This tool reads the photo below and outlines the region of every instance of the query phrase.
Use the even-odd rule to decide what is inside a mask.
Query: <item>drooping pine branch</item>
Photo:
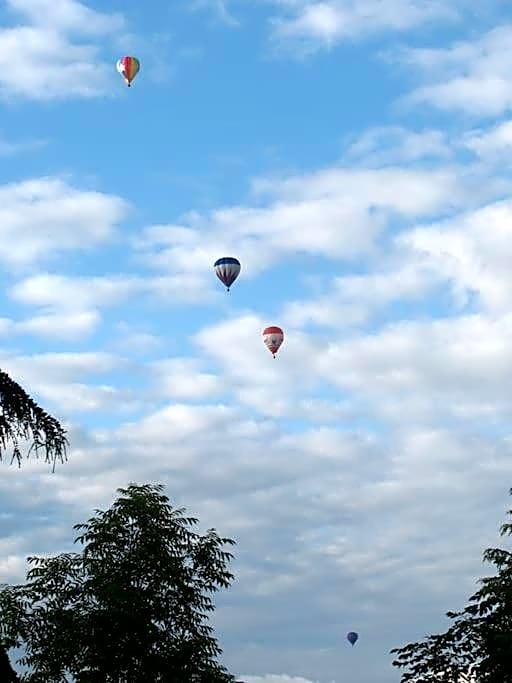
[[[11,464],[15,459],[21,467],[22,455],[20,445],[20,440],[30,443],[27,456],[33,451],[37,458],[40,451],[44,450],[45,462],[53,464],[53,471],[57,461],[62,462],[67,460],[66,450],[68,443],[65,430],[58,421],[47,413],[6,373],[0,370],[0,462],[10,443],[12,447],[12,455]],[[10,664],[6,644],[0,640],[0,682],[5,683],[19,683],[19,678]]]
[[[68,459],[66,451],[68,443],[65,431],[59,422],[45,411],[6,373],[0,370],[0,461],[8,447],[9,443],[12,447],[12,463],[15,459],[21,466],[22,454],[19,441],[31,442],[27,458],[33,450],[37,458],[40,451],[44,452],[45,462],[52,463],[55,470],[56,461],[63,462]]]

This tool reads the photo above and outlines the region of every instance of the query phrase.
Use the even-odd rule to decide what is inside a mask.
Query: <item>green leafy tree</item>
[[[512,552],[504,549],[487,549],[484,554],[484,561],[493,564],[498,572],[494,575],[480,580],[481,588],[469,600],[469,604],[462,612],[448,612],[447,616],[454,621],[445,634],[428,636],[423,642],[413,643],[390,652],[398,655],[392,665],[408,669],[402,675],[401,683],[463,683],[474,680],[478,683],[512,683]],[[512,523],[504,523],[501,528],[501,536],[512,536]],[[512,517],[512,509],[507,514]]]
[[[187,683],[227,683],[236,680],[216,661],[221,652],[208,621],[208,614],[214,610],[212,594],[221,588],[228,588],[234,578],[227,568],[233,554],[224,550],[224,545],[233,545],[235,541],[219,537],[213,528],[201,536],[189,528],[199,520],[183,516],[184,509],[174,509],[162,493],[163,485],[131,485],[126,489],[118,489],[120,495],[108,511],[96,511],[96,516],[74,527],[80,534],[75,540],[83,545],[82,553],[68,553],[49,558],[30,558],[26,585],[5,587],[0,594],[0,614],[9,628],[9,643],[26,647],[26,655],[20,662],[30,670],[22,679],[28,683],[54,683],[71,680],[81,683],[156,683],[169,681]]]
[[[16,461],[20,467],[22,460],[22,448],[27,445],[27,455],[34,453],[37,457],[43,452],[45,462],[52,464],[54,469],[57,461],[63,462],[66,458],[66,449],[68,444],[65,431],[59,422],[47,413],[6,373],[0,370],[0,462],[10,446],[12,448],[11,463]],[[17,683],[19,679],[9,662],[7,651],[11,645],[6,637],[5,625],[0,619],[0,682],[5,683]]]

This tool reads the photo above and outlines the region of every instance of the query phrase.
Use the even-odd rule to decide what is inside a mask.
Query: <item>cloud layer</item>
[[[298,44],[304,50],[311,52],[323,47],[331,47],[340,41],[358,39],[385,32],[402,32],[432,21],[452,21],[458,17],[455,5],[434,1],[427,3],[417,0],[363,0],[357,3],[350,0],[330,0],[321,2],[317,0],[274,0],[274,4],[281,14],[271,19],[272,27],[275,39],[289,41],[297,48]]]
[[[118,14],[107,14],[94,10],[75,0],[7,0],[6,5],[13,19],[13,26],[0,29],[0,93],[9,98],[16,97],[39,100],[47,100],[55,98],[91,97],[106,93],[110,77],[111,65],[104,62],[101,55],[100,44],[106,39],[112,40],[124,27],[123,17]]]

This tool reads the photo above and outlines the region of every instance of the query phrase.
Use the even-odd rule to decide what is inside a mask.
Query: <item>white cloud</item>
[[[471,168],[465,169],[454,167],[427,170],[389,167],[379,169],[353,169],[346,167],[335,167],[307,175],[284,178],[261,178],[253,181],[253,191],[261,206],[256,207],[238,206],[223,208],[206,215],[191,213],[185,216],[180,225],[162,225],[149,227],[136,244],[145,263],[170,274],[162,278],[161,289],[173,298],[183,296],[202,301],[215,289],[220,292],[212,272],[213,262],[221,255],[235,255],[242,261],[242,277],[257,276],[284,258],[297,254],[309,254],[330,259],[348,260],[372,252],[379,237],[395,219],[408,219],[437,214],[464,204],[471,204],[510,185],[500,185],[495,182],[481,183],[481,176]],[[158,280],[154,279],[153,288],[159,289]]]
[[[114,305],[122,301],[140,289],[143,279],[135,276],[125,277],[120,275],[95,277],[73,277],[46,273],[29,277],[19,282],[11,288],[10,295],[14,300],[30,305],[54,307],[60,310],[86,310],[105,307]]]
[[[121,15],[117,14],[108,15],[94,10],[75,0],[6,0],[9,9],[28,18],[35,24],[49,27],[64,31],[72,31],[79,34],[92,35],[96,34],[101,35],[123,28],[124,21]]]
[[[138,412],[145,407],[142,399],[137,397],[136,391],[128,390],[121,390],[111,385],[88,385],[81,383],[76,382],[72,383],[34,384],[34,388],[43,399],[49,402],[68,417],[75,413],[100,412],[104,415],[108,413],[122,414]]]
[[[512,83],[510,76],[512,65],[512,25],[501,25],[475,39],[458,42],[447,48],[429,49],[410,49],[402,51],[401,60],[424,73],[426,84],[417,88],[406,98],[406,102],[413,105],[425,103],[444,110],[461,110],[470,114],[485,116],[496,116],[507,112],[512,106]]]
[[[168,344],[163,338],[122,321],[114,325],[119,337],[113,341],[113,346],[122,352],[140,353],[144,354],[144,357]]]
[[[412,131],[399,126],[384,127],[369,129],[351,143],[344,155],[345,161],[368,166],[380,166],[396,164],[406,164],[416,161],[447,159],[454,155],[448,137],[443,131],[435,130]]]
[[[456,7],[434,0],[427,3],[416,0],[275,0],[273,4],[280,10],[280,15],[271,19],[274,37],[280,42],[289,41],[302,52],[313,52],[323,47],[330,47],[337,43],[345,40],[358,39],[374,34],[387,31],[400,32],[408,30],[426,22],[439,20],[450,21],[457,18]]]
[[[464,138],[464,145],[471,150],[484,159],[494,161],[508,160],[512,149],[512,121],[504,121],[489,129],[488,128],[470,132]]]
[[[511,414],[512,405],[506,393],[508,370],[512,366],[510,333],[511,329],[508,272],[508,227],[511,223],[507,202],[485,208],[449,222],[444,230],[429,227],[403,233],[397,240],[402,256],[387,272],[337,278],[328,297],[287,306],[277,321],[249,315],[222,322],[202,330],[195,338],[196,342],[220,367],[238,401],[269,417],[304,416],[305,407],[298,398],[326,383],[372,404],[375,414],[392,421],[408,418],[414,421],[483,419],[497,424]],[[429,291],[446,286],[450,283],[459,298],[468,290],[478,293],[485,309],[491,312],[433,321],[425,301],[425,314],[417,320],[388,323],[370,335],[347,330],[347,325],[363,323],[387,304],[408,299],[420,304]],[[268,355],[261,339],[262,327],[275,321],[285,328],[285,341],[275,362]],[[297,326],[312,321],[332,329],[325,335],[299,333]],[[332,328],[339,328],[342,333],[333,333]],[[486,262],[484,270],[477,265]]]
[[[25,332],[48,338],[71,340],[78,339],[82,339],[94,331],[98,326],[100,322],[100,317],[98,313],[94,311],[82,312],[61,314],[51,313],[35,316],[16,325],[16,331]]]
[[[108,38],[112,41],[123,27],[123,18],[118,14],[105,14],[89,8],[76,0],[7,0],[7,6],[15,15],[24,17],[27,23],[0,30],[0,93],[9,96],[40,100],[59,98],[98,96],[107,92],[113,66],[101,62],[99,44],[95,40]]]
[[[2,582],[8,583],[10,582],[14,582],[21,576],[22,576],[26,567],[26,561],[24,557],[20,555],[4,555],[2,552],[2,557],[0,560],[0,574],[2,577]]]
[[[90,351],[88,352],[48,353],[30,356],[11,357],[4,354],[2,358],[2,367],[7,368],[23,382],[30,382],[33,377],[37,376],[39,381],[51,383],[52,379],[64,382],[69,382],[84,375],[108,372],[122,364],[122,359],[107,353]]]
[[[103,321],[101,313],[102,309],[122,302],[135,293],[140,295],[151,288],[151,282],[138,277],[113,276],[91,277],[74,277],[45,273],[28,277],[12,286],[8,293],[11,299],[20,303],[39,307],[39,312],[34,316],[16,321],[5,319],[0,320],[0,332],[4,334],[22,334],[26,333],[48,339],[61,340],[83,340],[98,329]],[[124,350],[127,346],[147,349],[158,347],[160,343],[154,335],[127,333],[127,328],[120,327],[120,331],[124,332],[120,349]]]
[[[430,216],[479,203],[511,189],[508,181],[489,177],[486,168],[437,165],[428,169],[391,167],[371,168],[334,167],[302,176],[254,179],[253,193],[260,206],[237,206],[220,209],[208,215],[191,213],[183,217],[183,225],[149,227],[134,244],[139,251],[139,260],[164,273],[149,277],[118,275],[95,277],[74,277],[45,273],[30,276],[13,286],[8,294],[16,301],[42,307],[34,321],[24,321],[19,328],[70,339],[97,328],[101,308],[118,305],[132,296],[150,295],[172,305],[185,301],[198,304],[222,293],[211,266],[220,253],[235,253],[243,262],[242,278],[257,276],[284,257],[305,253],[344,261],[373,252],[383,231],[395,221]],[[127,207],[121,199],[98,193],[79,191],[56,179],[44,179],[0,188],[5,200],[0,231],[9,243],[16,231],[15,247],[2,255],[12,265],[22,265],[68,249],[87,248],[110,238]],[[322,299],[291,303],[284,312],[284,320],[293,326],[313,322],[329,325],[334,299],[348,324],[364,322],[375,308],[404,294],[415,297],[429,288],[432,279],[426,268],[415,270],[413,266],[391,274],[388,269],[374,276],[374,282],[361,277],[350,277],[335,281],[331,291]],[[384,151],[377,161],[374,151],[382,134],[397,142],[402,151],[398,154],[412,162],[423,160],[431,144],[440,155],[444,139],[433,131],[409,135],[401,129],[384,129],[357,141],[346,157],[360,157],[363,163],[387,163],[394,148]],[[365,308],[357,291],[373,290],[373,301],[367,295]],[[71,220],[76,229],[69,230]],[[394,282],[399,289],[393,293]]]
[[[50,256],[73,250],[90,248],[113,238],[116,224],[125,216],[128,204],[120,198],[92,191],[81,191],[58,179],[52,178],[42,178],[0,186],[0,240],[9,247],[0,251],[0,260],[10,266],[25,266]]]
[[[159,392],[162,396],[191,400],[217,395],[223,392],[222,381],[219,377],[211,373],[201,372],[199,362],[191,359],[181,358],[175,358],[166,360],[161,360],[152,364],[152,369],[155,374],[155,379]]]
[[[120,390],[109,385],[84,384],[79,380],[86,378],[92,381],[96,376],[111,372],[126,365],[126,360],[104,352],[85,352],[51,353],[28,356],[17,356],[3,352],[1,356],[1,367],[16,381],[21,383],[26,389],[66,415],[76,412],[104,410],[108,407],[121,412],[129,410],[136,404],[132,392]]]
[[[347,328],[364,324],[370,320],[373,314],[378,312],[388,304],[398,301],[410,300],[420,302],[422,298],[437,282],[432,271],[415,260],[408,262],[409,254],[405,253],[402,258],[407,264],[395,263],[393,268],[365,275],[337,277],[330,282],[329,290],[325,295],[307,300],[292,301],[286,304],[282,315],[284,323],[300,327],[310,323],[333,328]]]
[[[228,8],[229,0],[191,0],[187,4],[187,9],[191,10],[208,9],[212,11],[216,17],[220,19],[225,24],[231,26],[239,26],[240,22],[229,12]]]
[[[405,613],[421,614],[420,632],[436,629],[443,610],[463,600],[481,569],[480,549],[494,542],[511,472],[510,438],[476,436],[481,426],[509,434],[512,324],[507,301],[511,209],[508,200],[479,208],[503,186],[479,170],[451,166],[425,170],[405,167],[433,149],[440,158],[444,140],[430,131],[415,136],[393,129],[398,146],[393,163],[405,166],[377,169],[338,167],[310,175],[257,180],[253,185],[256,208],[238,206],[203,215],[189,214],[180,226],[156,226],[141,239],[150,263],[171,273],[143,281],[139,276],[76,277],[33,272],[9,291],[14,301],[43,308],[32,322],[0,321],[6,330],[49,332],[53,325],[83,335],[95,325],[94,312],[134,296],[183,283],[204,302],[201,282],[217,284],[211,270],[213,258],[240,241],[245,249],[244,273],[260,273],[269,263],[258,263],[267,252],[271,264],[297,252],[343,258],[372,254],[366,274],[336,276],[325,299],[285,306],[275,320],[247,310],[191,334],[195,359],[179,356],[133,362],[108,353],[26,355],[2,354],[0,366],[65,415],[96,410],[108,424],[112,413],[135,413],[93,433],[73,431],[71,460],[51,477],[40,463],[25,465],[24,476],[6,467],[0,485],[3,511],[25,510],[14,525],[19,544],[0,546],[4,571],[12,579],[21,571],[21,557],[39,550],[61,552],[73,537],[71,524],[91,515],[94,508],[110,504],[116,488],[132,481],[166,481],[173,504],[183,505],[204,524],[237,538],[235,573],[238,580],[215,614],[231,670],[253,672],[246,682],[287,683],[339,680],[340,642],[355,623],[363,635],[360,646],[373,654],[367,680],[387,682],[388,650],[402,641],[391,626],[407,627]],[[392,301],[429,303],[426,293],[439,284],[460,293],[477,291],[482,312],[433,322],[430,317],[383,324],[372,332],[341,329],[348,320],[360,325]],[[41,207],[41,184],[28,189],[0,226],[22,216],[27,225],[54,226],[56,215],[69,215],[75,228],[77,212],[64,202],[51,221]],[[116,198],[107,198],[104,207],[116,207],[100,233],[89,233],[95,214],[84,194],[74,190],[83,217],[83,241],[73,232],[76,248],[107,239],[124,208]],[[275,361],[261,342],[262,327],[284,321],[286,338]],[[379,131],[350,152],[363,163],[389,164],[378,152]],[[154,335],[132,322],[119,324],[117,331],[145,348],[157,348]],[[371,250],[375,241],[397,216],[403,226],[400,237],[387,240],[385,257]],[[48,206],[70,192],[67,184],[50,182]],[[325,334],[309,334],[297,328],[312,320],[330,325]],[[124,391],[117,384],[150,379],[150,391]],[[346,657],[343,672],[354,680],[361,661]],[[427,225],[427,218],[463,209],[466,213]],[[50,255],[56,246],[46,233],[47,243],[31,253]],[[42,514],[58,518],[58,534],[44,534],[52,525]],[[355,227],[337,222],[339,215],[359,218]],[[5,241],[32,237],[18,228]],[[32,201],[39,207],[26,219],[25,209]]]
[[[22,304],[41,307],[39,314],[25,321],[17,323],[13,329],[21,332],[25,331],[45,337],[53,337],[57,339],[81,339],[98,329],[103,320],[102,310],[122,304],[136,297],[140,303],[143,296],[159,294],[170,299],[176,292],[171,288],[165,289],[159,276],[155,278],[122,274],[84,277],[45,273],[40,273],[23,279],[11,287],[8,293],[11,299]],[[154,350],[161,346],[162,340],[151,334],[135,330],[122,322],[116,325],[119,333],[118,346],[122,351],[129,347],[133,352]]]
[[[200,331],[195,337],[195,342],[203,351],[220,365],[233,393],[242,404],[251,406],[264,415],[276,417],[287,415],[293,408],[293,395],[305,388],[314,386],[316,379],[307,375],[304,359],[315,355],[314,343],[296,330],[285,329],[285,340],[275,360],[263,344],[262,331],[267,324],[273,324],[253,315],[248,315],[215,324]],[[289,343],[288,339],[293,339],[293,344]]]
[[[134,243],[142,262],[169,274],[146,279],[150,291],[172,304],[186,301],[203,304],[215,295],[220,299],[223,293],[213,273],[212,264],[221,255],[236,255],[242,262],[241,280],[257,277],[285,259],[301,254],[323,257],[331,262],[356,260],[369,256],[380,261],[369,275],[349,275],[333,278],[326,292],[322,283],[317,288],[325,293],[305,300],[288,301],[281,313],[281,321],[288,327],[296,328],[310,323],[335,327],[365,324],[373,314],[402,299],[419,305],[426,294],[446,281],[437,265],[417,253],[406,240],[413,232],[403,227],[432,216],[453,215],[463,207],[469,214],[471,208],[510,193],[511,181],[491,173],[487,164],[440,164],[444,149],[449,155],[463,140],[450,143],[434,130],[411,134],[400,128],[375,130],[359,139],[347,152],[346,160],[357,158],[359,167],[337,166],[300,176],[256,178],[252,183],[254,206],[225,207],[207,214],[189,213],[183,217],[181,224],[152,226]],[[403,230],[404,240],[388,239],[386,233],[398,226]],[[421,167],[431,152],[438,157],[427,167]],[[507,225],[505,216],[500,229],[506,240]],[[384,137],[385,149],[379,149],[379,141]],[[383,236],[386,240],[386,252],[382,253]],[[238,331],[221,333],[238,337]],[[262,393],[257,401],[261,405],[265,402]]]
[[[409,248],[418,263],[423,264],[436,273],[440,280],[451,283],[454,293],[463,304],[469,295],[475,295],[485,310],[495,313],[505,312],[510,309],[511,300],[512,278],[509,267],[512,256],[512,201],[503,201],[437,224],[418,228],[402,235],[398,242]]]
[[[386,253],[369,273],[333,277],[321,293],[311,298],[286,302],[280,319],[287,325],[302,327],[309,324],[341,329],[353,328],[370,322],[375,315],[385,313],[390,304],[415,304],[417,313],[430,317],[428,295],[438,296],[443,290],[454,311],[464,309],[468,304],[477,305],[484,311],[493,315],[505,314],[510,308],[512,283],[509,266],[512,256],[510,252],[512,215],[512,205],[508,200],[485,205],[475,210],[457,214],[452,218],[403,230],[387,244]]]
[[[382,169],[353,169],[349,167],[330,168],[306,175],[283,178],[262,178],[253,182],[254,193],[274,198],[281,204],[285,202],[296,202],[300,206],[300,202],[332,200],[347,212],[353,210],[365,213],[371,208],[389,210],[411,217],[434,212],[444,205],[447,198],[447,184],[453,195],[459,190],[456,174],[452,168],[427,171],[389,166]],[[357,237],[351,233],[350,238]]]
[[[389,325],[378,332],[342,341],[335,341],[323,350],[315,364],[317,370],[331,383],[345,390],[353,391],[371,402],[375,411],[388,420],[401,422],[407,420],[415,424],[434,420],[449,421],[455,417],[472,416],[467,407],[473,407],[473,417],[479,413],[490,424],[498,424],[511,413],[512,404],[507,393],[512,357],[509,344],[512,332],[512,318],[508,315],[493,319],[477,314],[460,318],[432,321],[406,321]],[[494,420],[489,421],[490,404],[494,411]]]
[[[437,430],[406,428],[373,439],[341,430],[309,429],[292,437],[273,421],[253,422],[240,409],[223,406],[185,406],[178,403],[83,442],[73,434],[73,458],[52,477],[40,468],[25,469],[25,477],[10,469],[0,483],[4,511],[13,510],[30,494],[31,518],[17,522],[16,535],[24,544],[4,551],[3,556],[37,552],[30,534],[40,533],[50,523],[38,516],[51,505],[52,515],[64,520],[59,533],[45,539],[44,552],[61,552],[72,544],[72,524],[90,516],[94,508],[109,505],[117,487],[132,481],[166,481],[173,505],[186,505],[188,513],[199,516],[202,528],[212,526],[238,540],[234,570],[238,580],[226,596],[218,596],[215,622],[231,671],[251,671],[252,680],[287,682],[286,674],[268,674],[264,671],[289,671],[291,680],[338,681],[339,657],[343,657],[344,634],[356,624],[364,649],[380,638],[374,659],[375,672],[384,671],[383,680],[389,663],[388,648],[399,643],[392,625],[404,611],[422,615],[421,632],[430,628],[437,605],[456,608],[481,570],[480,548],[494,541],[506,494],[503,480],[510,476],[509,446],[497,451],[493,442]],[[360,661],[345,660],[345,674],[355,675]],[[408,510],[397,525],[396,508]],[[11,566],[11,575],[20,570],[19,562]],[[306,655],[298,659],[297,647]]]
[[[5,336],[12,332],[13,328],[14,330],[15,325],[13,321],[7,318],[0,318],[0,335]]]

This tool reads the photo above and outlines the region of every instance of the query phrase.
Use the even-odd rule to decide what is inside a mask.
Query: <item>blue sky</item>
[[[512,361],[512,180],[510,158],[512,147],[512,14],[505,1],[428,0],[208,0],[171,3],[100,2],[81,4],[75,0],[6,0],[0,10],[0,364],[68,426],[71,443],[70,461],[53,475],[43,463],[27,462],[20,472],[5,461],[0,469],[0,581],[22,581],[28,554],[62,552],[72,547],[72,525],[112,502],[117,488],[132,482],[165,481],[172,501],[237,541],[234,588],[219,598],[215,620],[227,667],[248,683],[399,683],[388,650],[445,626],[444,612],[461,607],[482,572],[481,551],[496,540],[512,479],[510,436]],[[212,263],[225,254],[239,257],[243,270],[228,296],[214,275]],[[265,350],[260,331],[271,323],[283,326],[286,338],[276,360]],[[129,90],[114,69],[123,54],[139,56],[142,69]],[[344,639],[351,629],[361,634],[354,649]]]

